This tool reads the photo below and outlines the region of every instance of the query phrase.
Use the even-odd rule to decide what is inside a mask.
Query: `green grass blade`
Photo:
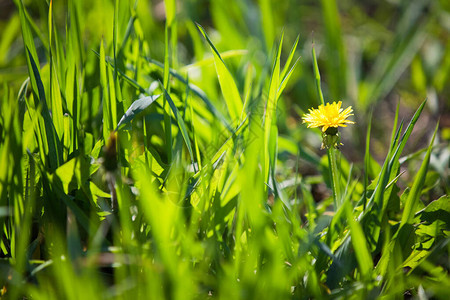
[[[364,184],[363,205],[363,210],[367,209],[366,208],[367,194],[367,190],[369,175],[369,170],[370,154],[369,149],[370,151],[370,138],[371,134],[372,118],[372,110],[371,112],[368,119],[369,120],[367,129],[366,134],[366,143],[365,147],[364,164]]]
[[[356,257],[362,277],[366,281],[371,279],[371,275],[373,268],[373,264],[372,257],[370,253],[364,233],[360,224],[354,219],[353,214],[351,208],[350,202],[345,202],[347,218],[349,224],[352,242]]]
[[[164,53],[164,66],[163,79],[164,89],[170,93],[169,77],[170,75],[170,41],[169,35],[170,31],[170,27],[173,21],[173,18],[169,23],[168,19],[165,25]],[[163,104],[164,114],[164,129],[166,142],[166,146],[169,165],[172,160],[173,153],[172,146],[172,130],[169,109],[166,105],[167,99],[164,93],[164,100]]]
[[[231,132],[233,130],[223,115],[215,106],[205,93],[197,86],[193,84],[188,82],[183,76],[174,70],[170,69],[170,74],[179,81],[185,85],[189,84],[189,90],[191,91],[203,101],[208,108],[219,121]],[[164,65],[157,61],[147,57],[145,58],[148,62],[164,70]]]
[[[370,205],[377,203],[378,209],[383,209],[385,207],[385,203],[383,203],[383,196],[386,186],[390,180],[397,176],[396,171],[394,171],[398,169],[399,164],[398,160],[415,125],[427,101],[424,101],[419,107],[415,113],[400,139],[398,139],[399,137],[400,130],[402,126],[397,130],[397,134],[393,136],[391,146],[381,173],[374,193],[369,201]]]
[[[160,95],[155,95],[141,98],[134,101],[130,107],[127,110],[118,123],[118,124],[115,130],[119,130],[124,125],[131,122],[137,115],[148,107],[160,97],[162,95],[158,94]]]
[[[35,78],[36,87],[35,87],[38,92],[35,98],[39,99],[39,104],[42,105],[42,110],[41,112],[44,120],[44,124],[45,132],[40,133],[45,133],[46,137],[47,147],[48,145],[49,165],[50,169],[54,170],[61,164],[62,160],[62,151],[60,143],[52,120],[50,115],[46,101],[45,91],[41,80],[40,73],[36,64],[34,60],[31,55],[31,53],[28,49],[28,57],[31,64],[33,77]]]
[[[176,1],[174,0],[164,0],[166,15],[166,21],[169,27],[172,26],[173,22],[175,21],[176,11]]]
[[[50,92],[52,112],[52,117],[57,135],[60,139],[62,138],[64,129],[63,112],[63,108],[62,106],[63,100],[61,96],[60,86],[59,81],[56,74],[56,70],[53,65],[52,74],[50,80],[51,81],[50,88],[51,94]]]
[[[166,89],[164,89],[164,94],[174,115],[186,145],[189,152],[190,157],[193,164],[195,163],[192,149],[191,144],[189,137],[189,135],[187,131],[185,123],[178,110]]]
[[[391,164],[392,164],[399,161],[398,160],[407,142],[418,119],[424,108],[427,101],[427,100],[423,101],[416,111],[413,117],[407,127],[399,142],[400,142],[396,150],[395,151],[393,156],[391,160]]]
[[[35,81],[36,80],[34,76],[32,76],[33,72],[32,66],[29,57],[31,56],[34,61],[38,61],[37,51],[36,50],[33,36],[30,27],[30,25],[27,18],[25,9],[21,0],[15,0],[16,5],[19,9],[20,20],[22,31],[22,37],[25,49],[27,49],[26,54],[28,69],[31,78],[33,91],[38,95],[40,93],[37,89],[37,85]]]
[[[296,51],[300,37],[300,35],[298,35],[290,51],[287,59],[282,71],[281,70],[280,78],[283,78],[283,82],[286,75],[286,74],[290,73],[292,71],[293,67],[290,70],[289,68]],[[297,62],[295,62],[294,65],[295,66]],[[298,61],[300,57],[296,60]]]
[[[290,68],[288,73],[283,77],[284,76],[280,77],[283,78],[279,88],[278,91],[277,97],[280,97],[288,82],[295,69],[295,68],[300,60],[301,57],[299,57],[294,63],[292,67]]]
[[[317,92],[319,96],[319,99],[322,105],[325,105],[324,99],[321,87],[321,78],[318,65],[314,43],[312,46],[312,50],[313,66],[315,79]]]
[[[117,78],[117,74],[118,56],[117,58],[118,52],[118,42],[119,28],[118,30],[119,24],[119,4],[120,0],[115,0],[114,3],[114,7],[113,28],[113,45],[114,65],[114,82]]]
[[[418,202],[428,169],[428,165],[429,165],[432,147],[439,127],[439,121],[435,128],[431,141],[429,145],[426,153],[419,170],[415,175],[413,184],[407,198],[404,210],[400,224],[400,229],[406,224],[411,223],[415,213],[415,209],[417,206],[417,202]]]
[[[219,81],[221,88],[228,110],[232,122],[237,122],[242,111],[243,107],[242,100],[241,98],[235,82],[231,74],[225,64],[220,54],[210,39],[201,25],[197,24],[198,28],[208,43],[214,56],[214,60]]]
[[[105,58],[105,53],[103,41],[100,46],[100,83],[102,87],[103,92],[102,93],[103,115],[103,137],[106,142],[110,134],[113,129],[111,109],[109,89],[107,78],[108,75]]]
[[[282,35],[276,54],[272,70],[272,74],[270,78],[269,93],[264,118],[264,137],[266,145],[264,155],[265,160],[264,163],[264,178],[267,183],[268,181],[270,169],[274,172],[277,157],[276,148],[278,135],[278,131],[276,125],[277,119],[276,112],[277,106],[280,70],[280,63],[282,44],[284,35]]]

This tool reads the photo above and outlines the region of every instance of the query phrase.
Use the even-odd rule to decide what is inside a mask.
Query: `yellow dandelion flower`
[[[325,105],[321,105],[316,109],[309,109],[309,113],[303,116],[303,123],[308,123],[307,128],[322,127],[322,132],[326,132],[330,128],[335,128],[332,132],[337,132],[338,126],[344,127],[348,126],[345,124],[354,124],[355,122],[346,119],[353,115],[351,106],[345,109],[341,108],[342,101],[337,102],[339,103],[333,102],[332,104],[328,103]]]
[[[303,123],[308,123],[307,128],[316,127],[322,127],[322,135],[323,139],[321,149],[326,148],[339,148],[339,145],[342,145],[338,131],[338,126],[345,127],[349,124],[354,124],[355,122],[346,119],[353,115],[351,106],[345,109],[345,110],[341,108],[342,103],[340,100],[338,103],[334,102],[332,104],[328,103],[325,105],[321,105],[316,109],[309,109],[309,113],[303,116]]]

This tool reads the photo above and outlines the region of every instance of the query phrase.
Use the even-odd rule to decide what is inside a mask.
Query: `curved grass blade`
[[[369,122],[366,134],[366,143],[364,161],[364,184],[363,205],[363,210],[365,210],[366,206],[367,196],[367,192],[369,167],[370,155],[369,151],[370,147],[370,137],[371,133],[372,117],[372,112],[371,110],[369,117]]]
[[[122,125],[124,125],[130,122],[141,112],[144,110],[157,100],[161,95],[159,94],[138,99],[138,100],[134,101],[122,117],[119,122],[115,130],[117,131],[123,127]]]
[[[205,93],[197,86],[193,84],[188,82],[184,77],[173,69],[169,69],[171,77],[172,76],[182,83],[189,86],[189,90],[202,100],[214,116],[232,133],[232,129],[223,115],[213,104],[209,99]],[[142,93],[148,93],[148,91],[143,87],[135,80],[126,75],[122,70],[118,69],[118,74],[126,81],[132,86],[137,89]],[[160,62],[150,58],[144,57],[146,61],[156,66],[162,70],[164,69],[164,65]],[[109,60],[105,58],[111,67],[114,68],[114,63]],[[100,55],[97,51],[93,50],[91,51],[100,59]]]
[[[235,82],[231,74],[225,64],[222,58],[203,28],[200,24],[196,24],[198,28],[210,46],[213,53],[215,62],[216,70],[221,88],[231,119],[231,120],[236,121],[238,120],[243,108],[243,103],[238,90]]]
[[[432,147],[434,142],[435,137],[439,127],[439,121],[436,126],[435,130],[430,143],[428,147],[427,151],[420,168],[416,175],[412,186],[407,198],[404,211],[402,217],[400,224],[400,230],[405,224],[410,223],[413,218],[415,213],[414,208],[416,207],[416,203],[419,201],[419,197],[421,193],[425,180],[426,175],[430,159]]]
[[[264,178],[265,182],[268,182],[270,170],[274,173],[277,156],[277,149],[278,129],[276,125],[276,112],[277,106],[280,71],[280,66],[281,52],[284,35],[282,35],[277,49],[276,56],[272,69],[272,74],[270,79],[269,92],[264,119],[264,135],[265,145],[267,145],[264,150]]]
[[[50,169],[54,170],[61,164],[62,160],[62,154],[60,142],[57,135],[56,130],[50,115],[46,101],[45,92],[38,68],[35,62],[29,49],[27,47],[27,52],[32,69],[33,74],[34,79],[35,77],[36,88],[38,92],[36,96],[39,100],[39,102],[42,106],[42,114],[44,121],[45,130],[44,131],[41,125],[41,132],[46,134],[46,140],[48,147],[49,163]]]
[[[322,105],[325,105],[324,100],[324,99],[321,87],[321,79],[315,51],[314,43],[312,46],[312,53],[314,68],[314,72],[316,84],[317,91]]]
[[[424,160],[423,160],[419,170],[414,178],[414,182],[408,195],[400,224],[398,229],[387,246],[376,267],[378,274],[384,276],[389,268],[395,269],[398,265],[394,257],[396,251],[406,250],[410,253],[411,249],[403,249],[408,243],[408,241],[411,237],[412,233],[411,222],[414,217],[417,205],[425,179],[428,168],[432,147],[438,128],[439,122],[436,126],[432,139],[428,147]]]
[[[197,96],[203,101],[208,108],[219,121],[231,132],[233,132],[233,130],[221,112],[217,110],[217,109],[213,104],[208,98],[206,94],[200,88],[193,84],[188,82],[183,76],[174,70],[170,68],[170,75],[177,79],[179,81],[186,85],[189,85],[189,89]],[[162,70],[164,69],[164,65],[160,62],[150,58],[144,57],[148,62],[158,67]]]
[[[117,69],[118,74],[133,87],[139,90],[140,93],[147,93],[147,90],[143,87],[135,80],[131,78],[127,75],[120,69]],[[115,68],[115,64],[109,58],[105,57],[105,61],[114,69]],[[93,49],[90,50],[100,59],[101,57],[100,53],[96,51]],[[162,67],[162,64],[159,66]]]
[[[166,89],[161,85],[161,87],[164,91],[165,96],[174,115],[184,140],[188,149],[192,164],[193,163],[194,163],[193,153],[188,133],[186,128],[185,123],[178,110]]]
[[[285,80],[286,74],[293,72],[292,71],[300,57],[297,60],[294,64],[292,68],[289,71],[289,67],[294,56],[299,40],[299,37],[301,36],[298,35],[290,51],[289,55],[287,59],[284,67],[281,73],[280,77],[283,78],[283,82]]]

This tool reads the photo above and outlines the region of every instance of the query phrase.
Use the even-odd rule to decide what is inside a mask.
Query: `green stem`
[[[339,207],[340,207],[342,198],[340,188],[340,175],[339,170],[337,166],[336,153],[337,150],[334,147],[334,142],[330,144],[332,145],[328,145],[328,160],[329,166],[332,185],[334,204],[336,212]],[[314,44],[313,43],[312,49],[312,53],[314,68],[314,72],[316,84],[317,91],[322,105],[325,105],[323,94],[321,88],[321,79],[315,51]]]
[[[314,43],[312,47],[312,52],[314,67],[314,72],[316,84],[317,91],[322,105],[325,105],[324,100],[323,94],[321,88],[321,79],[318,64],[314,46]]]
[[[341,198],[340,181],[340,175],[339,170],[337,164],[337,150],[332,147],[328,149],[328,159],[331,179],[332,185],[333,195],[335,210],[337,211],[339,207],[340,207],[342,203],[341,202],[342,196]]]

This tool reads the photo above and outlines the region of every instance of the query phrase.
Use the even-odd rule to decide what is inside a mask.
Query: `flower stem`
[[[333,147],[330,147],[327,152],[328,152],[328,159],[331,179],[333,194],[334,204],[336,212],[341,205],[341,201],[342,197],[341,198],[340,181],[340,175],[339,170],[337,166],[337,162],[338,150]]]
[[[339,181],[340,183],[340,174],[337,166],[336,153],[337,150],[334,147],[334,143],[332,143],[331,147],[328,147],[328,159],[331,179],[332,185],[333,195],[335,210],[337,211],[341,204],[341,195]],[[315,51],[314,44],[312,46],[312,54],[314,66],[314,72],[316,84],[317,91],[322,105],[325,105],[323,94],[321,88],[321,79]]]

